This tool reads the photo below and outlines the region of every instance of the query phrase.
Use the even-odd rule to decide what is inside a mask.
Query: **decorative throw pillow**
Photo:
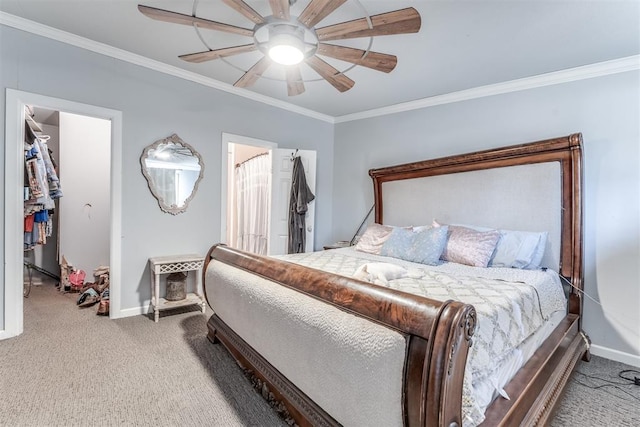
[[[379,254],[385,256],[402,259],[402,254],[407,253],[413,244],[413,231],[409,229],[394,228],[391,232],[381,248]]]
[[[386,226],[375,223],[369,225],[365,231],[356,244],[355,249],[364,252],[374,254],[380,254],[380,249],[389,236],[393,229],[391,226]]]
[[[449,226],[449,237],[442,255],[442,259],[446,261],[478,267],[487,267],[498,241],[500,237],[499,231],[495,230],[481,232],[466,227],[456,226]]]
[[[429,265],[436,265],[440,263],[440,258],[447,242],[448,232],[448,226],[441,226],[439,227],[434,227],[418,232],[414,232],[414,251],[408,255],[412,259],[407,259],[407,260]]]
[[[388,256],[422,264],[433,265],[437,265],[446,243],[448,227],[443,225],[443,227],[431,228],[417,232],[406,229],[394,229],[386,241],[381,248],[380,255]]]

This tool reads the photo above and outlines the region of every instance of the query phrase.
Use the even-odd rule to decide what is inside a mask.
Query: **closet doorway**
[[[76,267],[87,271],[89,282],[96,263],[104,264],[105,258],[110,269],[110,318],[120,317],[121,223],[121,140],[122,117],[121,112],[25,92],[7,89],[6,106],[5,151],[5,197],[4,286],[3,323],[0,332],[0,339],[18,335],[23,332],[23,307],[22,284],[24,278],[23,259],[23,192],[24,152],[21,144],[16,143],[24,139],[25,105],[34,106],[37,111],[53,113],[58,112],[60,124],[60,179],[63,195],[60,203],[59,222],[60,245],[59,256],[64,255]],[[91,164],[92,159],[105,167]],[[107,226],[94,227],[97,222]],[[99,145],[90,145],[99,141]]]

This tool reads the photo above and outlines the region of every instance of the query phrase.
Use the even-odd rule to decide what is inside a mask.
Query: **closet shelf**
[[[27,115],[25,115],[25,119],[27,122],[30,128],[35,132],[43,132],[42,128],[41,127],[31,116]]]

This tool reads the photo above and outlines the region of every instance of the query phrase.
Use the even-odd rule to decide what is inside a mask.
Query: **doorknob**
[[[308,227],[307,228],[307,232],[312,232],[313,228],[310,226]]]

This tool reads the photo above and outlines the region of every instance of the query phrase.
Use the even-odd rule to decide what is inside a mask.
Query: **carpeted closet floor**
[[[24,332],[21,336],[0,342],[0,426],[177,426],[194,425],[217,426],[282,426],[286,425],[254,389],[238,367],[221,345],[213,345],[206,339],[206,315],[194,310],[168,315],[164,312],[157,324],[145,315],[115,320],[95,315],[97,306],[81,309],[74,304],[78,294],[64,294],[59,292],[47,278],[42,285],[33,287],[29,297],[24,300]],[[572,381],[552,426],[640,426],[640,387],[632,385],[612,385],[624,381],[617,377],[620,370],[633,368],[595,356],[591,363],[581,363]]]

